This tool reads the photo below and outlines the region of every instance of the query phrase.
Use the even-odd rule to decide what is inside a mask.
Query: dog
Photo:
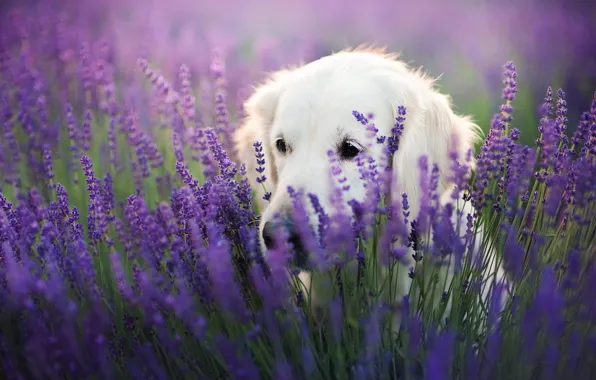
[[[356,110],[365,115],[372,114],[379,135],[390,136],[398,113],[398,106],[404,106],[407,111],[398,150],[392,156],[391,166],[396,175],[391,187],[393,197],[401,199],[401,193],[407,193],[412,218],[420,213],[421,197],[418,159],[425,154],[430,165],[437,164],[439,173],[438,190],[443,205],[453,202],[452,160],[448,158],[454,136],[458,143],[455,150],[461,163],[481,137],[481,130],[469,116],[459,116],[452,110],[450,97],[435,90],[435,79],[399,60],[399,54],[390,54],[383,48],[360,46],[334,53],[311,62],[273,72],[262,84],[258,85],[245,103],[245,119],[236,130],[233,137],[237,159],[246,166],[248,176],[262,214],[259,227],[259,240],[264,253],[271,248],[271,229],[273,217],[290,213],[292,205],[287,186],[317,195],[324,209],[329,209],[330,175],[328,151],[332,150],[349,185],[344,200],[364,201],[366,190],[355,160],[356,156],[365,152],[379,162],[384,154],[382,144],[366,145],[366,129],[352,114]],[[396,277],[398,291],[396,301],[399,306],[403,296],[409,293],[412,282],[406,271],[414,264],[411,252],[406,256],[405,271]],[[258,173],[253,143],[261,142],[266,161],[264,173]],[[504,269],[495,261],[486,269],[496,274],[496,281],[505,281]],[[325,304],[320,288],[311,288],[311,304]],[[305,289],[310,289],[311,273],[303,270],[299,275]],[[316,227],[317,217],[313,208],[308,207],[308,219]],[[398,332],[401,322],[400,311],[395,313],[394,329]],[[473,212],[468,202],[464,207],[464,218],[457,223],[466,225],[465,214]],[[266,191],[256,178],[263,174],[267,176]],[[268,202],[264,200],[265,191],[272,192]],[[448,268],[445,274],[449,280],[454,274]],[[473,156],[468,165],[471,171],[474,167]],[[483,298],[489,295],[488,285],[483,292]],[[289,230],[289,239],[297,239],[293,232]],[[438,305],[441,295],[439,291],[434,304]],[[444,314],[450,311],[451,301]]]

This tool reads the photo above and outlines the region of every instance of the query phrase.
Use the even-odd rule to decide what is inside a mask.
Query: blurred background
[[[365,43],[388,46],[391,51],[402,51],[401,58],[413,65],[422,65],[434,76],[442,75],[440,82],[443,91],[452,95],[459,113],[472,114],[485,131],[493,113],[499,110],[502,82],[502,65],[512,59],[517,66],[519,92],[515,104],[515,126],[522,130],[522,140],[531,144],[536,137],[537,119],[536,112],[547,86],[562,87],[567,95],[571,131],[575,128],[580,112],[588,110],[596,85],[596,1],[548,0],[349,0],[308,0],[298,1],[276,0],[202,0],[100,0],[2,1],[3,15],[14,6],[19,6],[21,19],[34,18],[34,23],[22,21],[24,25],[40,24],[40,28],[59,28],[48,15],[58,13],[61,21],[70,26],[60,43],[76,51],[79,42],[109,41],[116,78],[121,79],[136,69],[137,57],[145,57],[174,83],[181,63],[188,64],[194,79],[208,74],[212,48],[217,47],[225,51],[229,91],[245,96],[251,85],[268,71],[303,60],[309,61],[345,47]]]

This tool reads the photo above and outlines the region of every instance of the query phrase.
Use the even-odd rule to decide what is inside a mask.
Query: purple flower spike
[[[91,148],[92,132],[92,113],[90,110],[86,110],[84,116],[84,120],[82,124],[82,133],[81,137],[82,147],[87,153]]]
[[[390,157],[397,151],[399,147],[399,143],[404,129],[405,118],[406,112],[406,106],[399,106],[397,110],[398,110],[398,115],[395,119],[395,124],[391,131],[392,131],[392,135],[387,139],[388,143],[388,153]]]
[[[265,166],[265,156],[263,152],[262,142],[255,142],[253,145],[255,149],[255,153],[257,165],[256,171],[261,174],[264,173],[265,169],[264,164]],[[266,180],[266,176],[263,174],[262,176],[257,178],[257,182],[260,183],[264,183]]]
[[[454,349],[456,334],[451,331],[446,331],[435,338],[434,344],[427,354],[426,363],[426,369],[425,374],[427,379],[447,380],[451,379],[451,365],[454,355]]]
[[[45,144],[44,144],[43,148],[44,156],[44,163],[45,171],[47,179],[51,181],[54,177],[51,152],[49,145]]]
[[[196,116],[195,109],[195,99],[192,93],[191,80],[190,68],[186,65],[182,64],[179,71],[180,87],[180,92],[182,96],[181,102],[183,109],[185,119],[188,120],[191,125],[194,125],[194,121]]]

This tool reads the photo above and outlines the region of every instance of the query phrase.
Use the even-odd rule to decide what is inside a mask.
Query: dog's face
[[[352,199],[363,201],[366,193],[365,184],[361,177],[358,157],[366,153],[378,160],[382,153],[382,144],[370,144],[373,140],[363,124],[358,121],[353,114],[354,109],[367,115],[372,114],[384,136],[390,131],[393,112],[389,103],[375,101],[383,96],[382,88],[370,78],[336,79],[325,73],[316,73],[310,77],[297,76],[290,81],[279,99],[275,116],[265,137],[270,148],[271,163],[276,181],[276,190],[262,216],[261,236],[266,247],[271,244],[274,224],[271,219],[278,214],[287,221],[287,215],[291,210],[292,200],[286,190],[290,187],[304,194],[315,194],[326,212],[330,213],[330,190],[332,185],[339,186],[337,180],[345,177],[346,181],[342,184],[349,185],[342,198],[346,202]],[[312,225],[316,227],[317,215],[307,197],[304,201]],[[300,245],[290,223],[285,223],[295,248],[300,251]],[[342,169],[342,173],[333,180],[330,158],[336,159],[334,165]]]
[[[292,200],[287,190],[290,187],[305,194],[314,193],[325,210],[330,210],[331,170],[329,152],[335,157],[349,188],[342,197],[346,203],[352,199],[363,201],[366,195],[365,183],[361,178],[357,157],[365,153],[381,163],[386,151],[384,144],[378,144],[371,138],[364,125],[355,118],[353,111],[372,116],[371,120],[378,130],[377,136],[391,136],[396,120],[398,106],[405,106],[407,111],[406,120],[398,149],[393,158],[393,167],[398,179],[392,190],[399,194],[407,192],[416,213],[419,180],[417,163],[420,155],[428,155],[429,161],[438,163],[442,176],[440,186],[446,187],[449,169],[448,154],[451,138],[454,134],[458,139],[459,156],[463,157],[475,138],[476,127],[468,119],[457,116],[452,112],[447,98],[432,89],[432,82],[419,73],[411,71],[402,63],[378,52],[341,52],[293,70],[281,71],[273,75],[269,82],[257,89],[246,105],[248,119],[235,136],[240,158],[247,164],[250,176],[255,166],[254,151],[250,149],[255,141],[262,142],[266,160],[267,190],[273,192],[269,204],[263,203],[260,231],[260,239],[264,248],[270,248],[274,231],[273,217],[288,217],[292,209]],[[316,226],[317,216],[310,202],[305,202],[311,225]],[[290,238],[296,247],[298,242],[289,229]],[[253,182],[256,190],[261,186]]]

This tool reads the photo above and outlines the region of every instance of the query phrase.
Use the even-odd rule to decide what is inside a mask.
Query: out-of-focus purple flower
[[[80,45],[80,72],[85,104],[89,104],[89,100],[92,83],[92,78],[93,76],[91,64],[91,53],[89,44],[83,41]]]
[[[136,156],[136,161],[133,161],[136,166],[136,170],[132,170],[142,177],[138,179],[141,183],[137,183],[137,190],[141,190],[143,187],[143,179],[152,176],[149,168],[147,155],[145,150],[145,146],[141,144],[137,144],[135,152]]]
[[[344,195],[350,187],[346,183],[347,180],[343,172],[333,151],[329,150],[327,154],[329,159],[331,171],[330,185],[331,193],[329,196],[330,206],[328,227],[325,232],[325,240],[324,244],[326,251],[344,255],[346,261],[351,260],[357,251],[355,230],[352,228],[344,228],[352,224],[352,218],[344,200]],[[324,261],[321,257],[318,263],[320,269],[324,271],[329,269],[329,265],[333,264],[327,257]]]
[[[251,279],[264,302],[266,312],[271,312],[283,306],[286,301],[290,299],[291,290],[289,286],[287,269],[289,266],[290,259],[287,247],[283,244],[273,244],[274,248],[267,251],[267,264],[269,275],[265,278],[261,270],[258,266],[252,266],[251,271]],[[288,230],[282,225],[275,229],[275,235],[273,238],[275,242],[283,242],[288,241]]]
[[[573,194],[573,205],[577,208],[582,209],[586,207],[589,203],[594,201],[593,195],[596,190],[596,177],[593,176],[596,174],[596,166],[593,161],[593,160],[586,156],[583,156],[574,162],[574,167],[573,169],[577,177],[575,181],[575,190]],[[583,223],[590,223],[591,218],[587,216],[587,219],[580,221]],[[581,218],[577,213],[574,217]]]
[[[13,116],[9,106],[7,98],[3,97],[2,101],[3,123],[3,136],[5,143],[3,145],[7,152],[5,157],[6,179],[8,183],[16,183],[18,176],[18,166],[21,159],[20,150],[13,129]]]
[[[556,344],[564,332],[565,324],[563,305],[563,297],[557,287],[555,276],[551,268],[546,268],[542,270],[539,287],[528,308],[522,319],[522,329],[524,336],[524,357],[530,359],[536,354],[539,347],[537,347],[539,332],[544,331],[550,339],[547,343],[549,347],[556,347]]]
[[[179,100],[179,96],[172,86],[165,78],[161,73],[153,71],[149,67],[147,60],[143,58],[139,58],[136,63],[139,67],[154,86],[157,93],[161,96],[163,101],[169,106],[174,106],[178,104]]]
[[[379,258],[382,265],[391,266],[395,260],[404,263],[406,258],[404,254],[404,249],[408,243],[408,232],[407,225],[404,224],[404,220],[400,216],[402,215],[401,202],[393,201],[391,207],[391,211],[388,215],[388,219],[383,232],[379,239],[379,244],[382,248],[380,257]],[[395,247],[396,243],[400,244],[396,247]]]
[[[242,350],[243,355],[237,355],[238,350],[232,342],[227,338],[221,335],[216,337],[216,343],[218,351],[226,364],[228,374],[233,378],[250,380],[261,378],[258,368],[253,364],[249,354]],[[280,379],[286,377],[279,377]]]
[[[135,350],[135,356],[127,361],[127,369],[137,378],[149,377],[154,378],[157,380],[165,380],[169,378],[166,371],[162,366],[159,359],[154,352],[155,348],[151,344],[147,343]]]
[[[195,127],[188,130],[189,137],[189,141],[190,149],[192,153],[191,157],[193,161],[200,161],[202,154],[206,149],[204,139],[204,134],[202,129],[198,127]]]
[[[173,129],[171,139],[172,137],[172,143],[174,150],[174,154],[177,162],[184,162],[184,154],[183,147],[181,139],[180,134]]]
[[[514,278],[519,279],[522,277],[524,268],[524,262],[526,258],[525,251],[517,240],[518,229],[513,226],[507,225],[503,225],[502,230],[506,235],[506,239],[504,247],[503,265],[505,270]]]
[[[77,184],[78,180],[76,174],[76,167],[78,167],[78,162],[80,158],[79,153],[79,134],[78,129],[76,125],[76,120],[73,114],[73,110],[71,104],[66,104],[65,109],[65,116],[68,135],[69,141],[69,148],[71,155],[71,159],[69,162],[69,169],[75,173],[73,177],[73,181]]]
[[[319,241],[319,245],[325,249],[326,236],[326,232],[330,222],[329,216],[325,211],[322,206],[317,195],[312,193],[307,194],[307,195],[312,206],[314,210],[317,215],[318,221],[317,230],[317,234]]]
[[[218,229],[214,223],[208,223],[207,228],[208,238],[212,245],[208,249],[204,250],[205,257],[204,259],[208,269],[213,294],[218,303],[221,305],[224,312],[231,313],[238,321],[247,321],[248,313],[245,303],[240,294],[240,290],[234,278],[233,265],[231,258],[232,252],[229,244]],[[191,232],[194,236],[198,236],[198,228],[191,220]]]
[[[454,347],[456,335],[453,331],[446,331],[435,337],[434,341],[426,357],[426,367],[425,376],[430,379],[442,379],[446,380],[451,379],[451,365],[454,355]]]
[[[45,171],[47,179],[51,181],[54,177],[54,174],[52,164],[52,159],[51,152],[50,148],[48,144],[44,144],[43,150],[44,154],[44,161]]]
[[[84,115],[84,119],[82,125],[81,138],[82,148],[87,152],[91,149],[92,131],[92,114],[90,110],[86,110]]]
[[[113,187],[113,180],[111,175],[108,171],[104,177],[103,186],[101,190],[102,198],[104,205],[104,212],[109,213],[113,211],[115,207],[115,201]]]
[[[180,88],[180,92],[182,96],[181,102],[184,114],[185,119],[188,120],[191,125],[194,125],[195,117],[195,99],[192,93],[190,68],[186,65],[181,65],[179,70]]]
[[[528,188],[533,174],[536,161],[536,151],[527,146],[523,147],[513,143],[511,150],[510,158],[504,180],[506,184],[505,188],[507,197],[506,206],[506,215],[510,218],[514,217],[518,210],[518,203]]]
[[[417,233],[423,236],[428,230],[433,212],[433,206],[432,202],[433,192],[431,188],[431,177],[429,176],[428,159],[427,155],[422,155],[418,160],[418,169],[420,173],[420,179],[419,183],[420,187],[420,208],[417,220]]]
[[[455,186],[451,194],[451,198],[455,201],[461,198],[461,193],[465,190],[469,190],[469,185],[468,183],[473,151],[473,149],[469,150],[464,158],[466,162],[460,162],[458,159],[459,146],[460,142],[457,135],[453,135],[451,138],[451,142],[448,154],[448,156],[451,161],[450,169],[452,174],[450,180]]]
[[[120,259],[119,254],[115,251],[111,251],[109,255],[110,260],[114,278],[116,283],[116,286],[119,292],[128,300],[132,300],[133,296],[132,289],[128,283],[127,285],[125,270]]]
[[[412,360],[417,356],[421,348],[423,336],[422,323],[419,317],[412,308],[409,295],[405,295],[402,300],[402,310],[404,331],[408,331],[406,360]]]
[[[110,122],[108,128],[108,153],[110,158],[110,162],[115,168],[119,168],[118,163],[119,163],[118,156],[118,146],[116,130],[116,120],[114,117],[110,117]]]
[[[4,265],[6,266],[5,273],[6,285],[8,286],[8,290],[13,294],[13,300],[22,300],[26,299],[26,296],[29,291],[29,287],[32,286],[32,279],[27,267],[21,266],[17,261],[13,249],[8,241],[4,241],[2,244],[3,257]]]
[[[375,378],[379,376],[378,370],[375,364],[379,352],[382,346],[382,334],[381,325],[382,313],[383,311],[380,305],[376,304],[371,306],[369,314],[361,320],[363,328],[364,339],[363,354],[361,358],[357,362],[362,366],[361,370],[365,373],[367,378]]]
[[[231,134],[231,128],[233,125],[230,120],[227,104],[227,83],[226,76],[225,57],[222,49],[216,49],[218,48],[212,50],[210,67],[213,80],[214,90],[215,124],[215,131],[224,138],[223,143],[224,148],[228,151],[232,151],[232,147],[230,138]]]

